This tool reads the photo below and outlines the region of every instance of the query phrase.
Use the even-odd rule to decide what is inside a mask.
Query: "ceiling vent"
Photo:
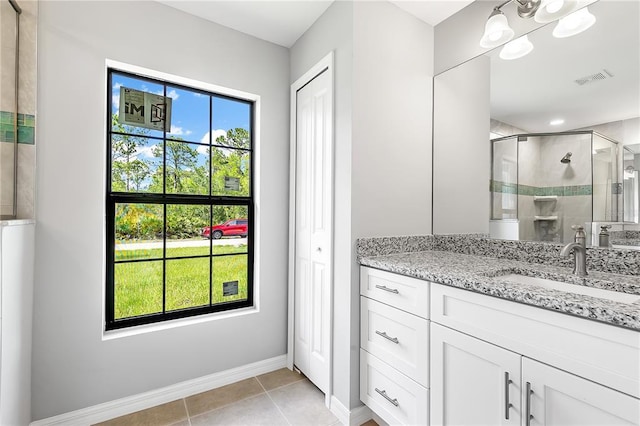
[[[580,86],[583,86],[587,84],[611,78],[614,76],[612,73],[605,69],[597,73],[584,77],[580,78],[574,81]]]

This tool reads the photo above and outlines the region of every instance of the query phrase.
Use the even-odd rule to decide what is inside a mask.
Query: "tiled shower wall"
[[[17,219],[34,219],[35,180],[35,126],[36,104],[36,38],[38,2],[33,0],[17,0],[22,10],[20,21],[19,76],[18,93],[18,134],[14,135],[15,99],[15,67],[14,63],[15,51],[15,13],[8,1],[4,0],[0,4],[0,209],[1,217],[13,215],[14,183],[14,141],[17,136],[18,144],[18,167],[16,175],[17,183]]]

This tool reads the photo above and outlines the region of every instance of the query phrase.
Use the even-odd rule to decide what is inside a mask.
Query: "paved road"
[[[115,250],[130,250],[153,249],[162,248],[162,241],[157,242],[131,243],[116,244]],[[205,239],[200,240],[171,240],[167,242],[167,248],[188,247],[200,247],[209,245],[209,240]],[[224,238],[217,240],[212,240],[214,245],[247,245],[247,238]]]

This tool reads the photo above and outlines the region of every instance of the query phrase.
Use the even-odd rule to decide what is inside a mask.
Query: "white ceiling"
[[[324,12],[332,4],[333,0],[155,0],[171,7],[259,38],[288,48],[292,46],[295,42]],[[450,16],[474,0],[390,0],[393,4],[433,26]]]

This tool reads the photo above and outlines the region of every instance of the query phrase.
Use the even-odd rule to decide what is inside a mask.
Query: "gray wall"
[[[288,50],[153,2],[72,2],[40,2],[39,39],[39,110],[38,135],[37,204],[38,231],[36,247],[33,383],[33,419],[40,419],[286,354],[288,185],[289,115],[288,107],[289,67]],[[250,314],[208,321],[103,341],[105,152],[106,58],[260,95],[261,99],[259,158],[258,243],[259,268],[256,273],[258,311]]]

